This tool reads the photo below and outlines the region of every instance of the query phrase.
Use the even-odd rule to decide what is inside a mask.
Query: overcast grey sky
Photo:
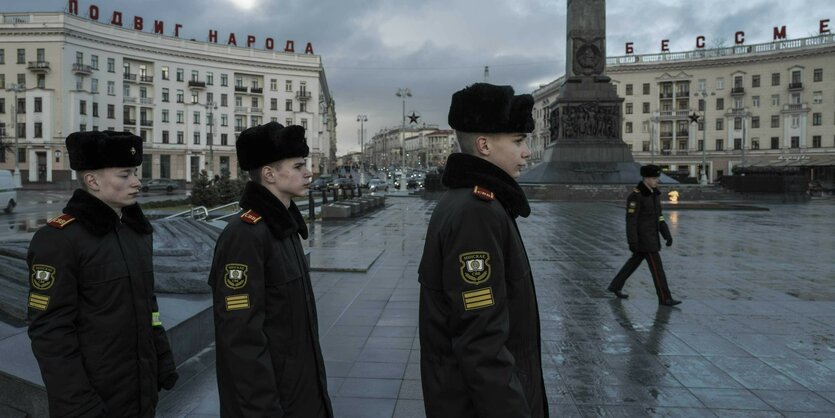
[[[490,66],[490,83],[512,85],[518,93],[529,93],[539,86],[564,74],[566,0],[268,0],[78,0],[81,15],[94,3],[101,9],[101,20],[120,10],[128,23],[135,16],[143,16],[147,27],[156,19],[166,21],[166,29],[175,22],[183,24],[181,36],[205,41],[210,27],[219,31],[219,43],[225,43],[229,33],[234,31],[240,46],[249,34],[257,37],[259,47],[268,36],[276,39],[276,48],[281,48],[285,39],[295,40],[298,50],[311,41],[316,54],[322,55],[329,86],[336,103],[338,123],[338,154],[359,149],[357,114],[367,114],[366,139],[383,127],[401,124],[401,101],[394,95],[399,88],[410,88],[414,96],[407,101],[406,112],[418,111],[423,122],[444,128],[451,94],[464,86],[482,80],[484,66]],[[835,33],[835,2],[828,0],[749,0],[743,3],[724,0],[608,0],[607,5],[607,56],[625,55],[624,43],[633,41],[636,54],[660,53],[662,39],[669,39],[670,51],[694,50],[697,35],[704,35],[708,46],[732,44],[736,31],[744,31],[746,45],[772,41],[773,27],[786,25],[788,37],[793,39],[817,35],[821,19],[831,19],[830,27]],[[60,11],[66,9],[67,0],[6,0],[1,7],[4,11]]]

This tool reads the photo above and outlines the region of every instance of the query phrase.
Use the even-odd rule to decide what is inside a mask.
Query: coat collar
[[[521,216],[526,218],[530,213],[530,207],[525,194],[515,179],[495,165],[483,159],[463,153],[453,153],[448,158],[442,181],[445,185],[451,188],[472,188],[477,185],[493,192],[504,207],[513,217]]]
[[[645,183],[643,181],[639,182],[637,187],[640,191],[643,196],[649,196],[654,194],[659,196],[660,192],[657,188],[653,189],[648,188]]]
[[[151,225],[140,208],[138,203],[122,208],[122,219],[108,205],[88,192],[77,188],[63,211],[75,218],[92,233],[98,236],[102,236],[114,230],[121,222],[140,234],[151,234],[153,230]]]
[[[285,207],[278,198],[263,186],[254,182],[248,181],[239,203],[240,207],[245,210],[252,210],[263,217],[272,234],[279,239],[284,239],[289,237],[294,233],[298,233],[303,239],[307,239],[308,235],[308,230],[305,222],[298,208],[294,202],[291,203],[289,208]]]

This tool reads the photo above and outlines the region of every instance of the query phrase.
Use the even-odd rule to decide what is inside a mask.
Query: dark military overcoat
[[[524,245],[515,221],[517,216],[528,217],[530,209],[524,193],[513,178],[496,166],[482,159],[464,154],[451,154],[442,180],[450,189],[439,201],[431,217],[419,270],[420,291],[419,324],[423,394],[427,417],[480,418],[547,417],[548,411],[541,366],[540,323],[532,273]]]
[[[673,239],[663,216],[660,199],[660,192],[656,189],[650,189],[641,181],[633,190],[627,198],[626,228],[628,245],[633,252],[659,252],[661,248],[659,234],[667,240]]]

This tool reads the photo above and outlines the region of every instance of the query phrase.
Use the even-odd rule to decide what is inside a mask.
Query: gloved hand
[[[168,373],[159,383],[160,388],[158,390],[162,389],[171,390],[175,385],[179,377],[178,373],[176,372]]]
[[[673,242],[673,241],[672,237],[671,237],[666,240],[666,246],[668,247],[672,246]]]

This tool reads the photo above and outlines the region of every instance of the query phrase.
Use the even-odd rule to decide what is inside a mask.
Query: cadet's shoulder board
[[[262,216],[261,216],[254,211],[250,209],[240,215],[240,218],[245,222],[253,225],[258,223],[262,218]]]
[[[62,229],[76,219],[72,216],[68,214],[63,214],[59,216],[52,219],[47,222],[48,225],[58,229]]]
[[[472,193],[474,196],[481,200],[487,201],[491,201],[495,200],[494,193],[485,188],[478,186],[474,186]]]
[[[640,189],[636,188],[633,188],[633,193],[640,193]]]
[[[491,287],[487,287],[481,289],[470,291],[462,292],[463,301],[465,310],[473,310],[492,306],[495,304]]]

